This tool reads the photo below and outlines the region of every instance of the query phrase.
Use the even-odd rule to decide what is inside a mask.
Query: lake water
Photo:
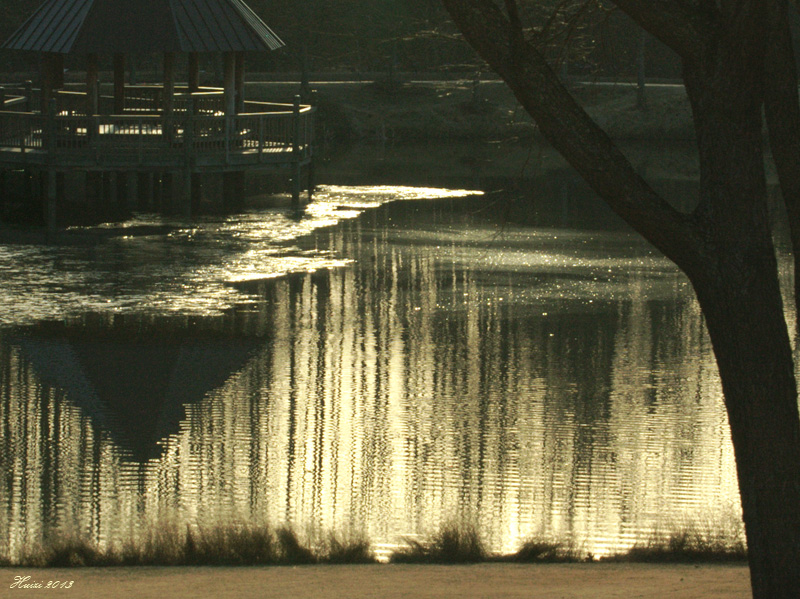
[[[144,215],[121,225],[76,230],[76,243],[58,246],[0,245],[0,553],[15,558],[25,546],[57,534],[86,536],[102,545],[136,537],[161,525],[215,526],[247,521],[292,526],[305,535],[344,532],[364,533],[383,553],[407,538],[426,537],[448,523],[474,524],[492,550],[510,552],[529,537],[566,540],[597,557],[685,527],[716,531],[739,527],[740,509],[733,457],[715,364],[697,303],[685,277],[641,240],[627,231],[514,226],[490,198],[456,190],[416,188],[324,186],[301,219],[277,208],[254,209],[242,218],[211,218],[190,224]]]

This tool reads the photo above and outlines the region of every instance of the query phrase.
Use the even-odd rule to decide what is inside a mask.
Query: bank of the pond
[[[533,137],[537,133],[530,118],[520,106],[505,84],[500,81],[427,81],[407,82],[390,85],[384,82],[315,82],[312,87],[317,90],[318,116],[324,140],[330,138],[402,142],[447,139],[500,141],[511,141]],[[574,94],[592,116],[613,138],[624,140],[686,141],[695,138],[688,101],[683,85],[661,84],[646,86],[647,110],[637,108],[637,88],[629,83],[605,83],[585,82],[572,85]],[[296,83],[251,83],[247,89],[250,96],[277,101],[296,91]]]
[[[36,596],[49,592],[74,599],[101,597],[152,599],[212,598],[217,599],[280,598],[307,599],[381,599],[514,598],[607,599],[625,597],[669,599],[742,599],[750,597],[749,571],[745,565],[694,566],[688,565],[599,564],[544,565],[481,564],[466,566],[362,565],[232,568],[209,567],[195,568],[118,568],[66,570],[0,569],[0,588],[5,589],[3,597]],[[42,584],[59,581],[59,590],[14,587],[15,581],[31,577],[23,584]]]

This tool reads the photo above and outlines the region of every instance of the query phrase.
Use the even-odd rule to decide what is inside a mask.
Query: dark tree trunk
[[[789,342],[785,329],[777,284],[768,276],[762,276],[769,261],[757,256],[736,256],[720,267],[730,275],[695,285],[718,363],[734,448],[748,547],[753,596],[758,599],[797,599],[800,586],[800,513],[797,506],[800,493],[800,459],[797,402]],[[738,283],[745,283],[749,291],[743,292]]]
[[[753,595],[760,599],[796,599],[800,588],[800,420],[791,347],[782,304],[775,257],[765,199],[766,191],[760,141],[761,130],[758,103],[731,119],[731,95],[722,92],[706,73],[685,76],[693,106],[701,161],[701,204],[697,211],[705,232],[703,268],[688,273],[701,305],[717,359],[733,441],[749,554]],[[727,99],[729,112],[723,113],[714,105],[722,98]],[[747,83],[738,80],[741,95]]]
[[[797,68],[787,14],[787,2],[777,2],[770,16],[772,35],[767,50],[766,71],[764,79],[765,87],[765,112],[771,149],[779,179],[783,199],[787,214],[794,259],[794,272],[800,274],[800,99],[798,95]],[[800,308],[800,277],[796,274],[794,283],[795,307]]]
[[[697,63],[684,63],[684,79],[692,107],[700,157],[701,197],[695,216],[704,233],[699,268],[687,272],[698,296],[717,359],[734,448],[749,554],[753,593],[756,598],[782,599],[797,598],[800,586],[800,424],[793,359],[780,291],[777,266],[766,200],[761,111],[764,84],[761,69],[748,61],[759,60],[756,50],[737,60],[739,41],[721,39],[715,46],[715,52]]]
[[[774,9],[782,0],[707,3],[710,13],[694,12],[689,3],[669,0],[613,0],[640,24],[679,53],[684,61],[684,79],[692,106],[701,168],[700,203],[691,215],[676,214],[632,169],[616,147],[579,107],[551,71],[541,55],[521,38],[521,32],[491,0],[442,0],[467,39],[507,83],[548,139],[617,213],[667,255],[689,276],[703,311],[718,364],[733,441],[748,545],[753,593],[756,599],[797,599],[800,592],[800,421],[793,361],[780,290],[777,265],[767,208],[762,133],[762,108],[771,92],[774,97],[771,131],[779,127],[782,115],[791,120],[787,131],[773,132],[773,147],[781,139],[782,151],[777,157],[782,184],[796,191],[786,200],[791,215],[793,200],[800,198],[800,108],[796,104],[796,81],[772,60],[787,40],[773,40]],[[780,86],[765,81],[768,64],[783,75]]]

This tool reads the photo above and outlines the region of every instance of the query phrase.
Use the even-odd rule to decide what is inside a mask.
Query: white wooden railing
[[[313,149],[313,108],[309,106],[247,102],[246,109],[259,111],[226,116],[212,106],[212,101],[204,97],[190,109],[187,96],[185,105],[178,104],[171,116],[141,112],[118,115],[86,116],[65,106],[56,114],[42,115],[38,113],[9,110],[8,104],[0,112],[0,161],[29,162],[54,165],[85,164],[136,163],[149,165],[204,162],[210,165],[240,164],[270,162],[304,162],[310,159]]]

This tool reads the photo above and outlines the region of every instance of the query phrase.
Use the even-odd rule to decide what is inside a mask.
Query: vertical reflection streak
[[[316,234],[312,242],[354,262],[347,268],[298,274],[264,284],[259,303],[231,319],[235,337],[257,334],[258,346],[201,397],[183,406],[172,430],[167,416],[153,417],[168,431],[149,459],[138,461],[113,434],[113,415],[76,359],[63,358],[74,380],[49,379],[37,354],[69,353],[69,339],[26,342],[0,337],[0,429],[3,466],[0,538],[10,556],[50,533],[76,531],[108,546],[167,523],[193,527],[243,521],[293,526],[304,534],[319,535],[331,530],[363,532],[376,544],[395,544],[404,536],[425,535],[452,521],[474,525],[495,551],[512,551],[529,535],[570,540],[597,556],[706,517],[712,525],[739,510],[735,472],[716,370],[699,310],[683,280],[663,266],[629,268],[642,248],[629,248],[615,238],[557,242],[535,231],[511,232],[503,245],[495,243],[481,222],[459,230],[445,211],[418,215],[388,209]],[[197,325],[186,323],[175,330],[176,364],[191,364]],[[117,333],[112,318],[102,329],[112,341]],[[605,261],[628,274],[611,276]],[[606,256],[621,254],[620,265]]]

